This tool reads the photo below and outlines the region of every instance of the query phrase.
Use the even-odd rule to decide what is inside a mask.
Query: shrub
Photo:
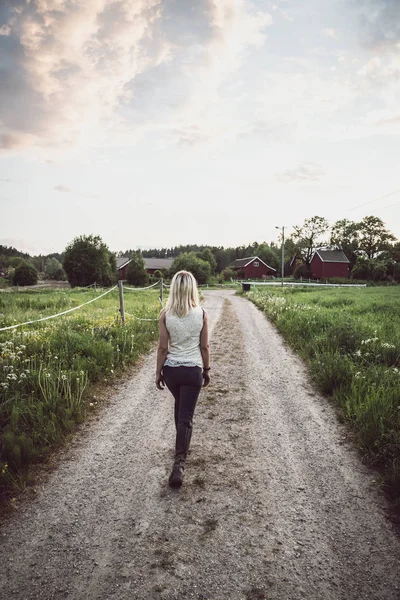
[[[183,253],[176,258],[171,268],[171,273],[172,275],[181,270],[190,271],[194,276],[199,284],[208,283],[211,277],[211,268],[209,262],[200,259],[193,251],[189,253]]]
[[[144,260],[141,254],[135,254],[132,258],[127,268],[126,277],[129,284],[140,286],[145,285],[148,281],[149,277],[145,268]]]
[[[113,284],[116,278],[116,262],[115,255],[111,253],[100,237],[91,235],[87,236],[83,235],[74,239],[67,247],[65,251],[63,266],[67,276],[68,280],[72,287],[79,286],[86,286],[96,283],[104,286],[108,286]]]
[[[293,273],[293,277],[296,279],[305,278],[309,278],[311,277],[311,273],[309,268],[310,267],[303,263],[299,263],[296,267]]]
[[[66,280],[66,275],[61,263],[55,258],[49,258],[46,262],[44,271],[46,278],[53,280]]]
[[[225,268],[221,273],[221,279],[224,281],[230,281],[230,280],[235,278],[236,276],[235,270],[230,268]]]
[[[16,285],[25,286],[36,285],[38,280],[38,273],[34,266],[28,263],[24,263],[17,267],[14,272],[13,277],[13,284]]]

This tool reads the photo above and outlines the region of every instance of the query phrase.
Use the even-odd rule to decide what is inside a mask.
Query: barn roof
[[[169,269],[172,265],[173,261],[174,263],[175,258],[159,258],[155,257],[151,258],[146,258],[144,257],[145,268],[148,269],[159,269],[157,270],[165,269]]]
[[[129,263],[131,259],[128,257],[117,257],[117,269],[119,270]]]
[[[348,263],[350,262],[342,250],[331,250],[317,249],[314,254],[318,255],[322,262],[343,263]]]
[[[268,268],[274,271],[276,271],[277,270],[268,265],[258,257],[256,256],[254,257],[249,257],[245,258],[237,259],[230,264],[229,267],[232,268],[240,268],[245,267],[255,260],[257,260],[262,263]]]

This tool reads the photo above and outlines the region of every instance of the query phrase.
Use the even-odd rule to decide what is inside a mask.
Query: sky
[[[34,254],[60,252],[79,234],[99,234],[112,251],[194,244],[236,246],[258,241],[278,242],[281,226],[289,236],[294,226],[315,215],[326,217],[331,224],[342,218],[358,221],[368,214],[380,217],[391,232],[400,237],[400,0],[0,0],[0,242]]]

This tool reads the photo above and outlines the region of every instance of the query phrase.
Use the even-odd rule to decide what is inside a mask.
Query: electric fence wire
[[[1,328],[0,327],[0,331],[3,331],[17,328],[22,326],[44,321],[56,318],[72,312],[78,310],[84,306],[96,301],[116,289],[119,286],[114,286],[105,292],[95,298],[88,301],[76,307],[67,310],[57,314],[26,322]]]

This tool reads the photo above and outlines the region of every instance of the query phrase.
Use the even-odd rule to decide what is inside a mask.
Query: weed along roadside
[[[356,289],[275,289],[251,291],[245,295],[264,312],[295,351],[307,362],[314,380],[320,390],[333,399],[339,410],[339,416],[352,425],[356,439],[365,459],[382,473],[382,485],[394,504],[396,512],[400,512],[400,320],[398,309],[400,298],[400,287],[381,288],[375,287]]]
[[[66,438],[96,407],[97,402],[93,396],[93,389],[116,381],[126,367],[136,362],[140,356],[151,348],[158,335],[157,320],[160,307],[157,290],[146,290],[125,295],[126,321],[122,326],[119,310],[118,290],[113,290],[97,300],[100,294],[94,290],[75,289],[63,291],[45,290],[47,291],[3,294],[0,299],[0,329],[65,312],[85,304],[81,309],[60,317],[11,329],[0,331],[0,503],[23,488],[31,481],[30,465],[44,460],[51,450],[60,445]]]

